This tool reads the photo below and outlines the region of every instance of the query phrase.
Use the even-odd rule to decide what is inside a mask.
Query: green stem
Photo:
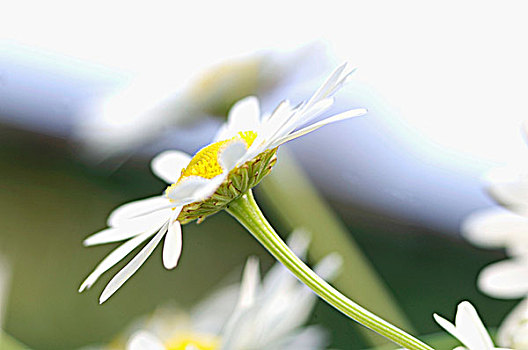
[[[318,261],[331,252],[335,252],[340,255],[347,273],[336,276],[332,284],[351,299],[361,303],[366,308],[381,316],[393,324],[397,324],[411,334],[415,333],[411,323],[395,299],[393,294],[372,265],[354,239],[353,231],[350,232],[335,212],[324,200],[293,156],[285,149],[280,149],[280,162],[274,166],[273,170],[258,186],[260,197],[274,214],[276,219],[289,231],[299,227],[307,229],[311,234],[311,247],[308,252],[308,257],[313,261]],[[373,347],[387,343],[385,339],[365,328],[361,327],[360,332],[366,343]],[[362,280],[359,285],[356,280]]]
[[[293,253],[277,234],[263,215],[254,199],[251,189],[244,195],[230,203],[227,211],[241,223],[272,255],[292,272],[298,279],[331,305],[349,317],[399,345],[411,350],[433,350],[432,348],[398,328],[370,312],[352,301],[331,286],[316,274]]]

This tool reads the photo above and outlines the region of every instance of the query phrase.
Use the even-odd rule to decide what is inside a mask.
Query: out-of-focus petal
[[[494,345],[488,333],[478,315],[474,307],[467,301],[463,301],[458,306],[455,318],[455,325],[452,324],[447,320],[436,314],[432,315],[437,323],[461,342],[470,350],[494,350]]]
[[[215,141],[220,141],[229,139],[235,136],[239,131],[255,131],[259,128],[260,122],[260,108],[258,99],[254,96],[249,96],[235,103],[230,109],[227,122],[223,125],[214,138]]]
[[[518,298],[528,295],[528,271],[528,260],[516,258],[495,263],[484,268],[481,272],[478,279],[478,286],[480,290],[491,296],[498,298],[503,298],[507,299]]]
[[[258,258],[254,257],[250,257],[247,261],[245,266],[240,290],[240,294],[238,303],[238,307],[242,308],[246,308],[251,306],[255,301],[258,288],[260,282],[259,263]]]
[[[492,170],[486,174],[485,179],[489,184],[488,187],[488,191],[496,201],[517,211],[524,215],[528,213],[528,169],[509,167],[501,167]]]
[[[133,334],[126,346],[126,350],[165,350],[165,347],[161,341],[156,337],[152,334],[146,331],[141,330]]]
[[[470,349],[494,349],[494,345],[475,308],[468,301],[463,301],[458,305],[456,317],[456,326],[460,333],[463,334],[463,339],[458,338]]]
[[[467,217],[462,226],[462,233],[469,241],[476,245],[487,248],[492,248],[505,247],[509,245],[514,245],[521,244],[528,245],[528,218],[500,209],[489,209],[476,212]]]
[[[252,131],[259,127],[260,112],[259,101],[255,96],[249,96],[237,102],[231,109],[229,113],[228,122],[235,130],[242,131]]]
[[[520,304],[516,306],[512,312],[507,316],[501,324],[497,334],[497,343],[502,346],[518,349],[523,349],[528,348],[528,299],[525,298]]]

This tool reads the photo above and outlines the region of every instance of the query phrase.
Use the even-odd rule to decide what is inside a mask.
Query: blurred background
[[[520,160],[528,153],[519,127],[527,117],[528,53],[521,44],[528,29],[521,3],[444,2],[436,4],[409,1],[395,2],[196,2],[184,4],[164,1],[135,4],[128,2],[19,2],[4,4],[0,13],[0,251],[10,270],[10,280],[5,299],[3,328],[11,335],[35,349],[70,349],[110,340],[135,317],[148,313],[167,299],[187,308],[227,279],[236,280],[248,255],[257,254],[267,269],[273,260],[231,217],[221,212],[200,225],[190,224],[184,228],[184,249],[180,265],[173,272],[162,268],[160,250],[106,305],[98,306],[97,298],[110,276],[105,276],[88,293],[78,294],[76,289],[89,272],[114,247],[82,248],[84,237],[105,227],[107,214],[121,203],[163,192],[165,185],[151,174],[148,162],[158,152],[171,148],[194,152],[211,140],[233,102],[247,95],[258,95],[264,112],[270,112],[283,98],[297,103],[308,97],[334,68],[346,61],[358,69],[350,83],[338,93],[331,113],[361,106],[369,109],[367,116],[331,125],[285,146],[358,244],[420,335],[440,331],[431,318],[433,311],[452,317],[457,302],[468,298],[478,307],[486,324],[496,326],[514,303],[488,298],[475,289],[476,274],[482,266],[505,256],[502,251],[482,251],[463,241],[458,232],[462,220],[474,210],[494,205],[483,190],[481,176],[492,167]],[[366,345],[355,325],[320,302],[311,320],[330,329],[333,348],[361,348]],[[257,188],[256,194],[272,223],[283,233],[289,229]]]

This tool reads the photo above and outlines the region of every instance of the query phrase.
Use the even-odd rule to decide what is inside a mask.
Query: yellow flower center
[[[181,335],[174,338],[170,340],[166,343],[166,350],[186,350],[190,349],[207,350],[215,350],[219,348],[220,342],[218,338],[212,336],[196,334],[190,334],[186,335]]]
[[[190,176],[197,176],[208,179],[212,179],[216,176],[221,174],[223,170],[218,160],[219,153],[231,142],[237,140],[243,140],[249,148],[255,139],[257,135],[254,131],[247,131],[243,132],[240,132],[234,137],[230,139],[214,143],[203,148],[193,157],[187,167],[183,169],[180,177],[177,183],[183,179]]]

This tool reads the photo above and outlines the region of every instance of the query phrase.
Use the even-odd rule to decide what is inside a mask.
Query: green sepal
[[[192,203],[184,206],[177,220],[182,224],[188,223],[195,220],[200,224],[207,217],[224,209],[234,200],[238,198],[255,186],[270,172],[277,160],[276,154],[277,148],[264,152],[231,171],[226,179],[211,197],[201,202]]]

